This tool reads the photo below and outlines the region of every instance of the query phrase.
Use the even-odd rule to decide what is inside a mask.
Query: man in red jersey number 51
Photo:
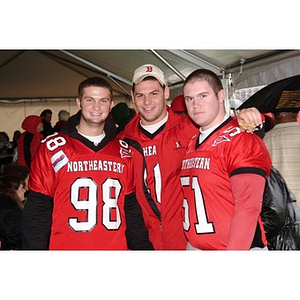
[[[183,91],[188,114],[193,121],[200,127],[200,133],[191,140],[187,148],[187,152],[182,162],[180,178],[184,196],[184,228],[188,243],[187,249],[216,250],[248,250],[254,248],[265,249],[267,244],[263,226],[260,215],[266,178],[270,174],[271,162],[269,154],[261,138],[256,135],[241,130],[237,122],[226,113],[224,104],[225,94],[219,77],[209,70],[199,69],[189,75],[184,84]]]

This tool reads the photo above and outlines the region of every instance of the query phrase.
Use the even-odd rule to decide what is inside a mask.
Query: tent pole
[[[109,75],[107,76],[118,86],[128,95],[131,96],[130,92],[129,92],[120,84],[111,76]]]
[[[151,49],[150,51],[156,56],[163,62],[175,73],[184,81],[185,80],[185,76],[181,73],[168,62],[160,55],[154,50]]]
[[[84,63],[85,64],[90,66],[104,73],[110,78],[112,79],[112,77],[130,86],[131,86],[131,82],[128,80],[109,71],[102,68],[97,65],[90,62],[89,61],[82,58],[76,55],[75,55],[68,51],[62,50],[58,50],[61,52],[71,57],[72,57],[77,60]]]
[[[14,60],[19,56],[23,54],[25,51],[20,51],[22,52],[17,53],[15,56],[4,62],[0,65],[0,69],[9,63]]]
[[[206,68],[218,74],[222,68],[218,67],[217,66],[210,63],[193,54],[186,50],[170,50],[168,51],[174,54],[187,61],[197,65],[202,68]]]

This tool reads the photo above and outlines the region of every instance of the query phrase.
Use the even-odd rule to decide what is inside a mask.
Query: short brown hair
[[[24,209],[22,203],[23,199],[20,199],[17,193],[17,191],[20,185],[23,185],[24,189],[25,187],[25,181],[19,176],[10,174],[10,175],[1,176],[0,179],[0,193],[6,195],[16,202],[20,209]]]
[[[222,83],[219,77],[213,72],[207,69],[198,69],[194,71],[186,78],[183,87],[184,88],[186,84],[197,81],[205,81],[209,83],[209,84],[212,88],[215,94],[217,95],[220,90],[223,89]]]
[[[78,98],[81,99],[81,96],[82,98],[84,88],[93,86],[98,87],[102,87],[108,89],[111,95],[112,98],[113,94],[113,93],[111,85],[105,80],[100,77],[91,77],[81,82],[78,87]]]

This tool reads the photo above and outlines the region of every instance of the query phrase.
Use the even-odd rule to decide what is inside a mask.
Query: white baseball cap
[[[163,72],[157,67],[155,65],[149,64],[145,64],[136,69],[134,73],[132,81],[134,84],[138,84],[145,78],[149,76],[151,76],[155,78],[159,81],[161,85],[166,85],[166,83]]]

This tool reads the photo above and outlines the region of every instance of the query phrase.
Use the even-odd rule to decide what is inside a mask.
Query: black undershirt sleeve
[[[27,250],[47,250],[49,247],[49,239],[51,227],[52,214],[53,208],[53,202],[52,198],[43,194],[29,191],[27,200],[23,211],[21,227],[22,249]]]
[[[154,250],[153,246],[149,239],[148,231],[145,227],[144,221],[141,208],[136,198],[135,192],[125,196],[125,204],[124,206],[126,222],[126,235],[128,248],[131,250]]]

